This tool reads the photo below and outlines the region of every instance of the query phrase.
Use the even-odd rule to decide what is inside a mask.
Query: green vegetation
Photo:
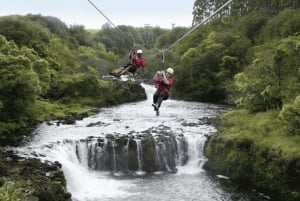
[[[300,18],[299,11],[288,9],[275,14],[265,10],[253,11],[245,16],[230,16],[225,19],[216,19],[196,30],[192,36],[177,46],[175,50],[178,54],[182,54],[180,61],[175,67],[176,72],[175,77],[175,95],[190,100],[233,103],[246,108],[254,112],[275,108],[281,108],[283,104],[291,103],[299,93],[299,47],[300,35],[299,37],[300,23],[293,21]],[[275,29],[280,31],[270,31]],[[194,37],[197,42],[193,41]]]
[[[38,15],[33,15],[21,16],[15,15],[15,16],[0,17],[0,122],[0,145],[15,144],[21,140],[24,134],[24,129],[33,126],[39,122],[55,119],[64,119],[68,122],[72,123],[76,119],[84,117],[93,113],[94,108],[129,101],[139,100],[144,97],[139,88],[134,86],[130,83],[125,84],[126,87],[120,88],[118,83],[106,81],[101,79],[102,75],[107,74],[118,62],[120,57],[112,52],[107,50],[103,43],[97,42],[96,33],[92,32],[86,31],[83,26],[73,26],[69,28],[58,19],[51,17],[45,17]],[[123,97],[125,90],[127,96],[133,95],[130,97]],[[128,91],[128,89],[137,91]]]
[[[286,104],[283,108],[279,116],[285,126],[287,126],[288,132],[291,134],[296,135],[300,135],[300,96],[297,96],[293,104]]]
[[[19,182],[5,181],[3,185],[0,188],[0,200],[3,201],[28,201],[28,199],[26,197],[26,193],[28,193],[28,188],[26,188],[19,183]]]
[[[295,201],[300,199],[300,188],[299,184],[300,174],[300,151],[299,147],[300,139],[300,107],[299,103],[300,87],[300,53],[299,49],[300,39],[299,35],[300,27],[299,1],[281,1],[235,0],[230,11],[225,9],[219,17],[197,30],[192,36],[198,42],[194,43],[192,39],[188,39],[176,48],[176,52],[184,54],[181,58],[182,64],[176,68],[177,75],[176,79],[176,95],[189,100],[225,102],[235,105],[237,109],[223,114],[216,122],[218,126],[217,134],[209,139],[204,150],[210,160],[207,166],[218,174],[224,174],[248,187],[253,187],[270,195],[278,200]],[[209,15],[209,7],[220,7],[226,1],[196,0],[194,10],[194,25]]]
[[[288,201],[300,200],[299,176],[300,96],[300,23],[299,0],[282,1],[272,0],[233,0],[230,9],[226,8],[210,21],[200,27],[165,54],[165,67],[174,67],[175,85],[171,96],[185,100],[230,103],[239,109],[225,114],[220,118],[218,135],[211,138],[207,144],[206,151],[211,163],[211,168],[228,175],[233,179],[252,184],[255,187]],[[155,71],[161,69],[161,54],[158,48],[163,49],[168,47],[188,31],[187,28],[178,27],[171,30],[149,27],[137,29],[129,26],[120,26],[113,28],[106,24],[99,30],[86,30],[82,25],[67,26],[57,18],[38,15],[29,15],[23,16],[15,15],[0,18],[0,145],[14,145],[22,140],[25,130],[39,122],[55,119],[63,120],[71,123],[92,113],[99,107],[144,99],[145,95],[143,90],[139,85],[129,82],[125,84],[101,80],[102,76],[123,64],[128,62],[128,54],[132,47],[133,42],[137,44],[136,49],[142,48],[147,59],[146,78],[151,79]],[[196,0],[194,4],[194,26],[199,23],[228,0]],[[20,189],[19,183],[14,183],[17,197]],[[6,182],[1,191],[12,186]]]
[[[210,168],[217,173],[228,175],[232,179],[247,187],[251,186],[281,200],[292,201],[300,200],[300,187],[298,183],[300,176],[300,149],[299,145],[300,141],[300,135],[293,135],[288,133],[288,128],[284,126],[278,116],[280,110],[275,110],[267,112],[263,112],[252,114],[245,110],[233,110],[223,115],[218,121],[218,134],[210,139],[207,144],[205,150],[210,159]]]

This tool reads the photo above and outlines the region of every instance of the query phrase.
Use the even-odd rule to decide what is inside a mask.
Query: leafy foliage
[[[188,99],[194,99],[200,101],[211,101],[216,102],[222,100],[226,97],[225,88],[225,83],[232,78],[234,74],[241,71],[243,66],[241,62],[245,62],[245,55],[241,54],[246,51],[249,45],[248,41],[239,35],[236,35],[230,32],[223,32],[211,31],[197,47],[191,48],[185,52],[181,59],[182,59],[183,66],[177,68],[177,74],[181,76],[176,76],[176,81],[175,85],[179,96],[185,97]],[[189,77],[182,77],[182,75],[186,74],[190,73]]]
[[[300,96],[297,96],[293,104],[285,104],[279,116],[287,127],[291,134],[296,135],[300,135]]]
[[[30,56],[30,51],[25,48],[18,48],[14,42],[9,42],[2,36],[0,36],[0,67],[1,65],[0,74],[0,78],[1,82],[0,89],[0,99],[2,104],[1,115],[1,121],[9,119],[19,118],[23,118],[27,116],[31,116],[29,112],[26,109],[29,105],[34,104],[36,97],[40,95],[41,91],[38,74],[34,71],[33,66],[37,67],[42,60],[34,60],[34,56]]]
[[[300,93],[299,88],[299,80],[300,78],[299,71],[296,66],[300,62],[299,57],[299,52],[297,45],[300,41],[300,37],[289,37],[278,42],[266,44],[264,45],[255,47],[254,60],[252,64],[246,68],[244,72],[236,75],[235,77],[235,81],[237,89],[241,94],[238,100],[238,104],[247,108],[252,112],[263,111],[276,108],[281,108],[283,103],[286,103],[295,98],[296,95]]]
[[[29,200],[26,197],[26,193],[24,193],[25,189],[23,185],[22,187],[22,184],[18,182],[9,181],[5,181],[3,185],[0,188],[0,200],[3,201],[25,201]]]
[[[112,52],[102,43],[98,41],[95,34],[85,30],[83,26],[72,26],[69,28],[57,18],[34,15],[20,16],[19,15],[0,17],[0,115],[0,139],[6,141],[12,131],[27,127],[36,121],[42,121],[50,118],[61,118],[65,115],[69,115],[69,108],[62,106],[66,104],[72,105],[76,99],[83,104],[93,106],[106,104],[106,102],[117,103],[116,98],[120,95],[114,92],[116,84],[98,79],[103,75],[108,73],[119,61],[119,56]],[[129,29],[128,34],[135,34],[134,37],[141,33],[129,27],[122,27],[123,30]],[[53,112],[45,108],[42,110],[51,114],[43,114],[37,110],[42,108],[42,106],[53,108]],[[59,109],[58,105],[61,105],[61,112],[55,112]],[[84,115],[87,109],[82,106]],[[121,46],[117,44],[119,50]]]
[[[223,9],[219,14],[218,12],[218,18],[225,18],[230,15],[243,16],[247,15],[253,11],[258,10],[264,10],[271,13],[275,13],[275,14],[288,8],[297,9],[300,7],[300,3],[299,0],[282,1],[274,0],[263,0],[265,1],[257,0],[233,0],[231,4],[227,8]],[[205,19],[209,16],[218,8],[224,4],[229,0],[196,0],[194,4],[193,10],[194,18],[193,23],[194,25],[199,23]]]

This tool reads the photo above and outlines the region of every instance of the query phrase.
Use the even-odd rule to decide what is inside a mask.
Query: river
[[[118,106],[103,108],[95,115],[76,122],[74,125],[63,125],[43,123],[34,131],[35,135],[32,141],[19,149],[20,153],[41,158],[43,160],[58,161],[62,164],[62,168],[67,180],[67,188],[72,194],[72,200],[77,201],[179,201],[260,201],[265,200],[261,194],[253,192],[238,192],[229,179],[224,176],[209,175],[202,167],[207,159],[203,154],[203,147],[207,136],[216,132],[215,128],[207,123],[208,118],[214,117],[227,110],[226,106],[205,103],[180,101],[171,99],[163,102],[160,112],[160,116],[156,116],[152,106],[152,95],[155,90],[153,86],[142,84],[147,94],[147,100],[133,103],[123,104]],[[147,130],[155,133],[167,130],[177,136],[184,135],[188,145],[188,160],[183,165],[176,163],[176,171],[170,171],[166,164],[167,171],[155,171],[147,174],[142,168],[140,140],[136,139],[137,159],[139,166],[138,170],[128,174],[123,171],[116,171],[116,155],[112,155],[111,162],[114,171],[99,170],[99,160],[97,168],[91,168],[91,157],[86,156],[92,151],[88,147],[86,139],[115,135],[119,136],[126,135],[142,135]]]

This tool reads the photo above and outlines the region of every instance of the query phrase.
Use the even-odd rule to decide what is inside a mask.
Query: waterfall
[[[188,144],[186,153],[182,153],[184,154],[188,153],[188,160],[186,161],[186,165],[182,166],[180,166],[178,173],[187,174],[194,174],[205,171],[202,168],[203,165],[206,160],[206,158],[203,153],[203,150],[205,141],[205,137],[204,137],[200,135],[191,135],[187,137],[186,136],[186,141],[179,143],[186,143]]]
[[[113,141],[112,146],[113,154],[112,152],[113,164],[113,170],[114,172],[117,171],[117,166],[116,157],[115,146],[116,146],[114,142]]]
[[[178,165],[183,165],[186,163],[188,154],[187,151],[187,143],[184,136],[175,134],[170,131],[168,133],[152,135],[148,130],[144,134],[134,135],[125,134],[121,137],[108,134],[104,137],[88,137],[84,139],[74,140],[65,140],[62,142],[58,142],[50,147],[52,149],[56,149],[56,151],[64,149],[68,150],[65,158],[83,167],[91,170],[102,171],[120,172],[127,173],[138,171],[141,172],[169,171],[176,171]]]
[[[138,166],[138,171],[142,171],[142,164],[143,166],[142,161],[142,153],[143,155],[142,151],[142,147],[141,140],[139,139],[136,140],[137,146],[137,152]]]
[[[130,140],[128,138],[126,145],[124,146],[124,150],[125,156],[126,156],[124,161],[125,165],[125,170],[127,173],[129,169],[128,166],[129,151],[129,144]]]

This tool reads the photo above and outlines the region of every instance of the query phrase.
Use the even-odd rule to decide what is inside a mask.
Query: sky
[[[89,0],[93,3],[106,15],[115,26],[121,25],[125,25],[137,27],[144,27],[146,24],[154,27],[158,26],[162,28],[171,28],[174,26],[191,27],[193,18],[192,12],[195,0],[116,0]],[[82,25],[87,29],[100,29],[102,25],[108,22],[106,18],[101,15],[90,3],[88,0],[0,0],[0,16],[4,16],[16,14],[20,15],[33,14],[40,14],[44,16],[51,16],[56,17],[68,25]]]

